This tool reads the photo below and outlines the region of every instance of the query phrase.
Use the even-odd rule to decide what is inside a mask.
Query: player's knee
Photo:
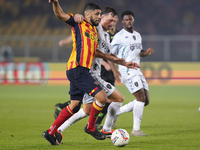
[[[124,102],[124,96],[122,95],[121,94],[119,98],[118,96],[118,102]]]
[[[145,101],[145,106],[149,105],[149,99],[147,97]]]
[[[91,115],[90,114],[90,111],[86,110],[88,111],[84,111],[87,116]]]
[[[106,104],[107,100],[107,96],[103,97],[102,98],[98,100],[98,102],[104,105]]]
[[[95,95],[95,99],[100,103],[104,105],[106,104],[107,100],[107,95],[105,91],[101,90],[100,92]]]
[[[82,103],[81,100],[78,104],[73,110],[74,113],[77,113],[80,109]]]
[[[71,100],[71,103],[67,106],[69,106],[71,110],[75,109],[75,107],[77,107],[79,105],[80,101],[76,100]]]
[[[146,97],[143,93],[143,95],[141,95],[141,100],[144,102],[146,102]]]

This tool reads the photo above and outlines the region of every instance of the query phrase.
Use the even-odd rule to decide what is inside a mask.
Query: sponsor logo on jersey
[[[102,40],[102,43],[101,43],[103,50],[104,48],[104,53],[108,54],[109,52],[110,54],[110,50],[108,45],[107,42]]]
[[[108,84],[105,86],[109,89],[111,89],[113,87],[109,84]]]
[[[135,82],[134,84],[137,88],[138,86],[138,82]]]
[[[95,40],[93,41],[98,42],[98,38],[97,38],[92,34],[89,33],[85,31],[85,36],[92,40]]]
[[[142,47],[141,43],[134,43],[136,44],[131,44],[130,47],[131,52],[132,51],[136,48],[137,49],[142,49]]]

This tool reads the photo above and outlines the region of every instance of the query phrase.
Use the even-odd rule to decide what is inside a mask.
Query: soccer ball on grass
[[[128,133],[125,129],[118,129],[114,131],[111,136],[111,140],[114,145],[118,147],[122,147],[126,145],[127,145],[130,139],[130,137]]]

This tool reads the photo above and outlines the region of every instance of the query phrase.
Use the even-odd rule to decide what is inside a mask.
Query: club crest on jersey
[[[136,40],[136,38],[137,37],[133,36],[133,39]]]
[[[94,84],[98,85],[98,83],[99,82],[95,81]]]
[[[134,84],[137,88],[138,86],[138,82],[135,82]]]
[[[130,45],[130,49],[132,52],[135,48],[135,46],[133,44],[131,47]]]

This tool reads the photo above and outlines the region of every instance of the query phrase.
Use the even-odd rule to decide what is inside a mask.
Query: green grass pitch
[[[34,149],[49,150],[61,149],[66,150],[113,150],[117,149],[136,150],[195,150],[200,149],[200,114],[197,110],[200,106],[200,86],[150,86],[150,105],[145,108],[141,125],[141,129],[144,133],[150,135],[147,137],[131,137],[128,145],[121,148],[116,147],[112,144],[110,138],[100,142],[84,132],[84,128],[89,118],[85,118],[73,125],[64,132],[63,145],[55,146],[51,146],[42,136],[42,132],[48,129],[52,124],[54,120],[53,114],[54,112],[54,105],[59,102],[64,102],[70,99],[68,94],[69,86],[0,86],[0,150],[7,150],[11,149],[18,150],[30,150]],[[130,133],[132,129],[133,120],[133,116],[132,112],[120,115],[117,124],[119,128],[124,128]],[[125,97],[125,103],[127,103],[134,98],[124,86],[117,86],[117,88]]]

